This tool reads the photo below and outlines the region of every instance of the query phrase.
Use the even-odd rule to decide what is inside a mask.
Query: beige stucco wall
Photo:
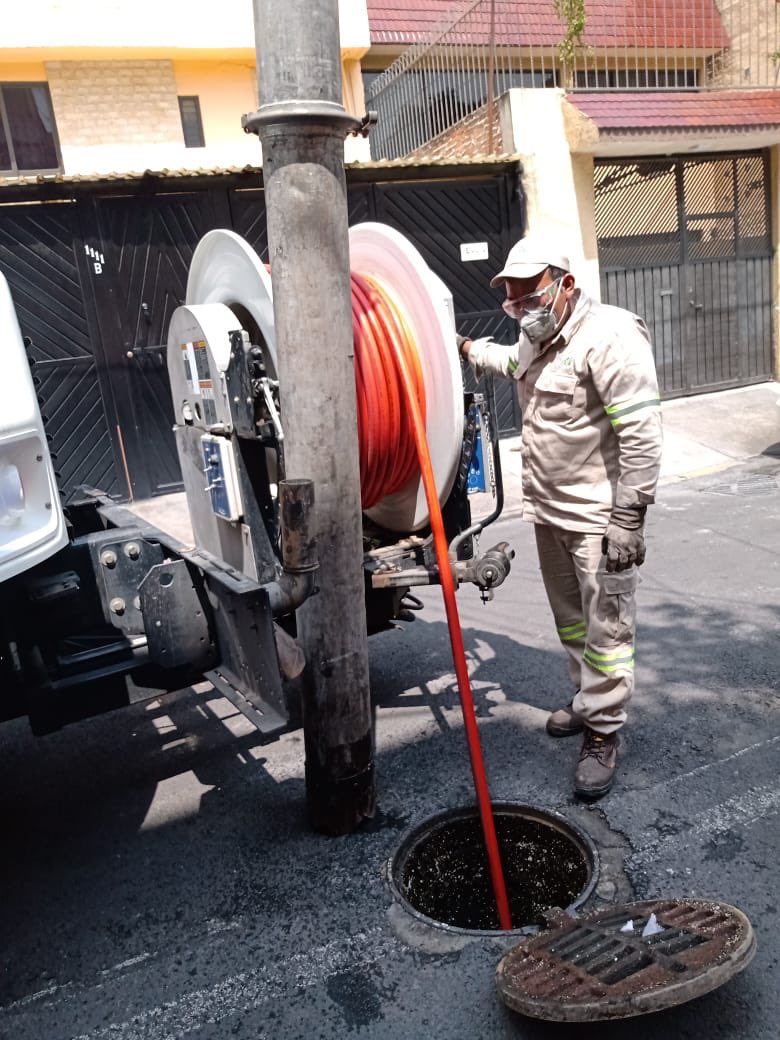
[[[501,97],[501,124],[504,131],[504,149],[520,155],[524,171],[523,184],[526,193],[529,231],[549,234],[568,254],[579,282],[593,297],[600,298],[599,274],[594,213],[593,159],[586,155],[572,156],[563,112],[564,94],[562,90],[513,89]]]

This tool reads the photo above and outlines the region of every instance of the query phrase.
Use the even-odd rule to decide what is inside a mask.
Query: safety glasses
[[[546,305],[550,300],[559,281],[560,277],[542,289],[515,299],[505,299],[502,304],[503,310],[510,316],[518,320],[527,312]]]

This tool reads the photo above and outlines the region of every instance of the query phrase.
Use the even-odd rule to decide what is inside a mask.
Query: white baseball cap
[[[496,287],[503,284],[507,278],[525,279],[532,278],[540,274],[548,267],[554,267],[570,272],[569,257],[558,251],[555,245],[542,236],[529,234],[515,244],[507,256],[504,268],[490,280],[490,287]]]

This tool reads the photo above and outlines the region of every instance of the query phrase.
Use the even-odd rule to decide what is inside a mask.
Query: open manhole
[[[587,914],[576,920],[560,912],[550,929],[525,940],[505,955],[498,966],[496,982],[501,999],[511,1008],[530,1017],[552,1021],[582,1022],[624,1018],[672,1007],[714,990],[748,965],[755,952],[755,938],[749,920],[739,909],[721,902],[684,899],[669,899],[631,903]]]
[[[403,841],[391,863],[390,882],[393,891],[408,910],[435,925],[470,932],[499,931],[499,922],[480,817],[476,807],[452,809],[433,817],[414,829]],[[543,922],[544,912],[553,907],[575,908],[583,904],[596,886],[599,859],[594,845],[586,835],[558,814],[526,806],[499,803],[493,805],[496,834],[504,873],[513,929],[535,928]]]

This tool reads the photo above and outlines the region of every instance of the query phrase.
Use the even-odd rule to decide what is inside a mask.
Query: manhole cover
[[[502,959],[496,972],[499,995],[508,1006],[527,1016],[552,1021],[591,1021],[624,1018],[660,1010],[689,1001],[720,986],[748,965],[755,952],[755,938],[749,920],[740,910],[725,903],[684,899],[637,902],[591,913],[575,920],[560,913],[553,928],[519,944]]]
[[[500,928],[480,818],[476,807],[449,810],[426,821],[405,837],[391,864],[390,885],[405,907],[433,924],[466,931],[496,931]],[[558,906],[573,908],[582,905],[596,885],[598,856],[594,845],[583,833],[558,814],[526,806],[498,802],[493,805],[496,834],[503,868],[513,929],[540,926],[545,911]]]

